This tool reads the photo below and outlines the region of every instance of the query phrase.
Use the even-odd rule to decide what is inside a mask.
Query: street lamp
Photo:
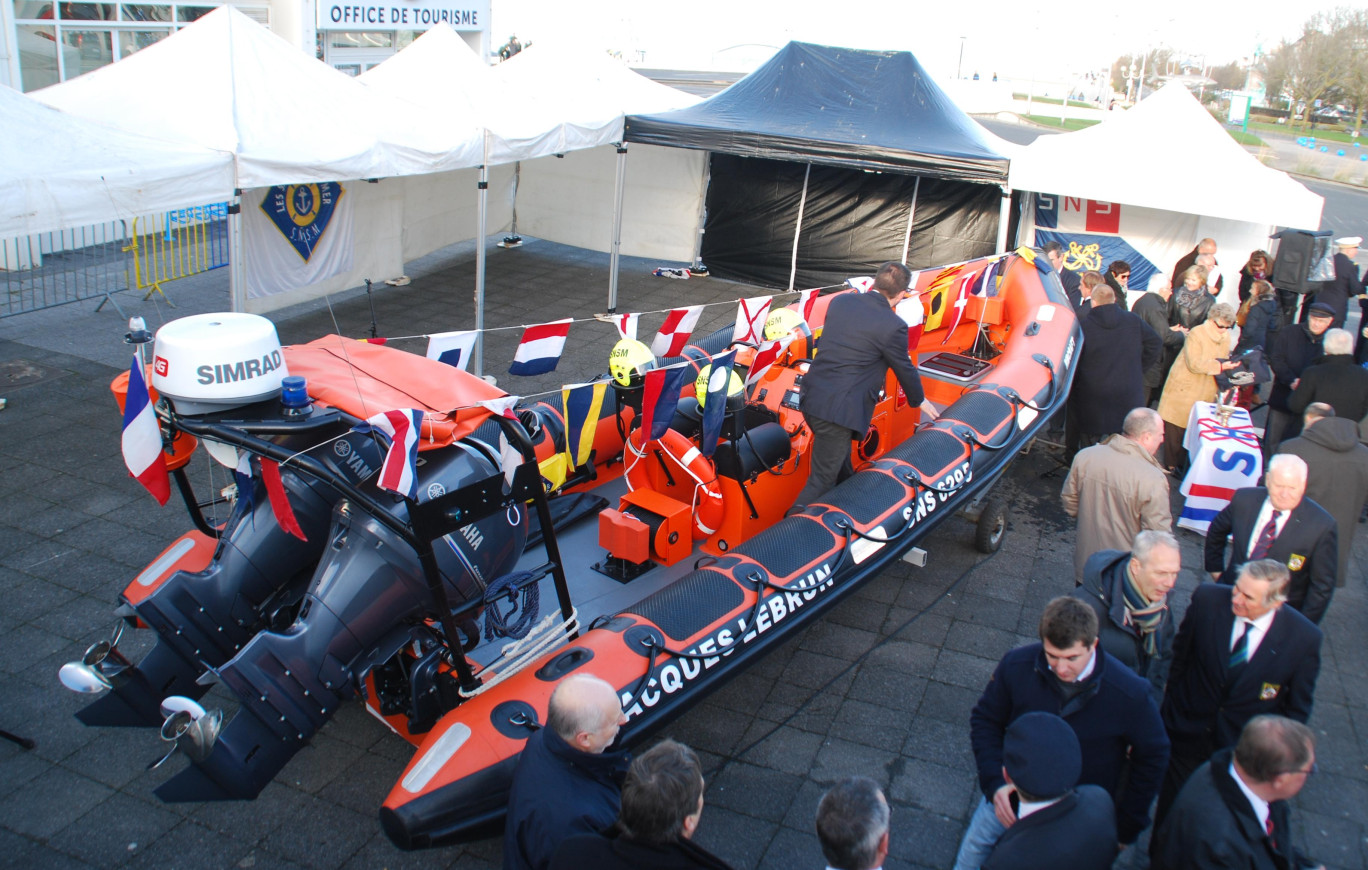
[[[965,36],[961,36],[961,45],[959,55],[959,60],[957,66],[957,80],[962,78],[962,63],[965,44],[967,37]]]

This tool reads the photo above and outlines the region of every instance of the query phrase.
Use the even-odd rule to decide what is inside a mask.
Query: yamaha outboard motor
[[[283,632],[259,632],[234,658],[218,670],[218,677],[241,699],[241,707],[203,758],[158,789],[158,795],[169,801],[253,798],[355,690],[370,669],[384,662],[417,637],[438,630],[424,622],[438,617],[416,552],[402,537],[349,499],[337,504],[324,552],[295,623]],[[473,523],[434,543],[433,547],[453,611],[480,599],[487,583],[511,569],[522,552],[527,534],[526,510],[516,506]],[[420,502],[500,473],[487,446],[469,439],[444,449],[426,452],[419,473]],[[396,517],[407,519],[406,503],[396,498],[388,510]],[[462,644],[463,638],[447,638],[450,645]]]

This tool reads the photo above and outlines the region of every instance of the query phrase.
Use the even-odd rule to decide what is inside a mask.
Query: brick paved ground
[[[106,387],[127,356],[118,317],[86,305],[0,322],[0,364],[25,360],[37,382],[0,388],[10,402],[0,421],[0,728],[37,739],[33,752],[0,740],[0,867],[212,867],[483,868],[501,865],[497,840],[413,855],[397,852],[379,830],[375,811],[412,752],[353,703],[347,706],[253,803],[164,805],[151,792],[184,762],[146,772],[162,745],[151,730],[89,729],[71,717],[84,701],[57,685],[57,669],[107,632],[116,596],[137,570],[188,525],[180,509],[159,509],[121,469],[117,417]],[[673,724],[667,732],[700,750],[709,781],[700,840],[739,868],[822,867],[810,820],[823,787],[849,772],[871,775],[884,786],[894,806],[890,869],[948,867],[976,796],[967,732],[967,714],[1000,654],[1032,637],[1043,603],[1071,589],[1073,529],[1058,507],[1055,455],[1039,449],[1021,457],[998,487],[1012,505],[1012,526],[1001,553],[988,558],[971,549],[973,527],[960,518],[947,522],[922,544],[931,554],[928,568],[897,567],[876,578],[838,608]],[[1313,724],[1319,736],[1319,773],[1298,801],[1298,839],[1331,868],[1368,867],[1368,678],[1354,661],[1368,632],[1361,540],[1349,585],[1338,593],[1326,621],[1327,641]],[[607,257],[531,242],[519,251],[491,249],[488,323],[503,325],[595,312],[604,308]],[[414,264],[411,287],[381,291],[376,303],[382,335],[401,335],[467,325],[474,262],[459,251]],[[641,310],[748,295],[746,288],[715,280],[673,281],[649,277],[650,262],[624,261],[621,309]],[[333,330],[333,315],[346,335],[361,335],[370,321],[364,298],[354,293],[276,317],[283,341],[299,341]],[[527,394],[605,368],[610,327],[580,326],[561,373],[509,389]],[[155,326],[168,316],[217,308],[226,297],[221,272],[167,287],[179,311],[120,299]],[[1200,540],[1182,532],[1186,570],[1174,599],[1180,611],[1196,579]],[[490,340],[488,371],[507,365],[516,332]],[[720,305],[699,329],[730,321],[731,308]]]

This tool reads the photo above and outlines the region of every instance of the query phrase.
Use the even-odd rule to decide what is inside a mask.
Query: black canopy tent
[[[869,274],[883,260],[901,260],[916,268],[985,255],[1002,246],[1008,160],[993,149],[991,137],[945,95],[909,52],[855,50],[791,42],[762,67],[715,96],[689,109],[626,118],[625,142],[712,151],[702,258],[717,275],[775,287],[813,286],[838,282],[853,274]]]

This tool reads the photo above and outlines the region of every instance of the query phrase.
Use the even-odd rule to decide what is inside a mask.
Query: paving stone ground
[[[118,593],[189,522],[175,504],[161,510],[121,469],[118,418],[107,385],[128,359],[120,317],[85,304],[0,322],[0,363],[25,360],[46,377],[26,385],[0,385],[9,405],[0,419],[0,728],[38,741],[32,752],[0,739],[0,867],[498,868],[502,858],[498,839],[420,853],[401,853],[382,835],[375,812],[413,751],[351,702],[254,802],[167,805],[152,793],[183,761],[146,771],[162,745],[150,729],[88,729],[72,717],[85,700],[59,687],[56,670],[108,631]],[[1058,507],[1058,455],[1038,445],[1019,458],[996,488],[1011,507],[1011,525],[1001,552],[987,557],[972,549],[973,526],[959,517],[946,522],[920,543],[931,555],[926,569],[899,564],[665,729],[700,752],[709,783],[699,840],[740,869],[823,867],[811,822],[824,787],[848,773],[867,774],[881,783],[894,806],[889,870],[948,867],[977,796],[967,715],[1000,655],[1034,638],[1037,616],[1048,599],[1072,590],[1073,525]],[[1368,678],[1361,663],[1368,626],[1362,533],[1347,586],[1339,590],[1325,622],[1326,642],[1314,716],[1320,770],[1297,801],[1297,841],[1332,869],[1368,867]],[[607,256],[531,241],[519,250],[490,249],[488,324],[494,326],[588,315],[606,307]],[[449,250],[412,266],[413,285],[376,292],[380,334],[405,335],[468,326],[474,266],[469,248]],[[650,277],[651,262],[624,259],[620,310],[648,310],[751,296],[754,289],[713,279],[678,281]],[[354,292],[274,316],[283,341],[296,342],[334,331],[359,337],[370,325],[365,297]],[[577,325],[559,373],[516,385],[504,374],[500,385],[524,395],[605,369],[611,326]],[[120,303],[155,326],[172,316],[223,307],[227,297],[222,272],[167,286],[178,310],[120,295]],[[1173,600],[1181,613],[1197,580],[1201,539],[1180,531],[1186,567]],[[518,332],[494,333],[487,351],[487,372],[504,371]],[[731,322],[732,306],[709,308],[700,331]],[[1144,866],[1128,852],[1118,866]],[[199,463],[193,472],[208,485],[208,469]]]

